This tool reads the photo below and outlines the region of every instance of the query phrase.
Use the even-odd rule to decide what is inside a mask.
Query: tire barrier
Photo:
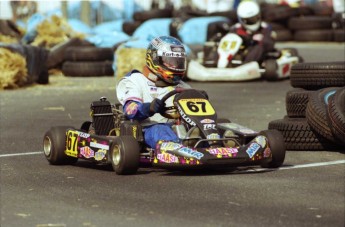
[[[108,61],[97,62],[93,62],[79,61],[80,62],[72,61],[66,61],[62,66],[62,71],[65,76],[72,77],[86,77],[107,76],[112,76],[113,74],[112,66],[112,62]]]
[[[61,67],[61,66],[64,61],[65,52],[67,48],[75,46],[75,47],[92,46],[92,44],[84,40],[77,38],[72,38],[68,40],[57,45],[50,49],[47,61],[47,65],[48,69],[56,68],[57,67]]]
[[[343,152],[345,143],[345,62],[331,62],[327,63],[300,63],[292,67],[290,79],[292,89],[286,93],[286,110],[287,114],[284,118],[271,121],[268,125],[268,129],[276,129],[282,132],[286,145],[288,150],[302,151],[306,150],[313,151],[319,151],[326,150]]]
[[[4,44],[0,44],[0,48],[4,48],[9,50],[22,56],[25,60],[25,66],[27,73],[26,79],[17,85],[21,86],[30,85],[34,83],[43,84],[49,84],[49,77],[47,65],[47,59],[49,54],[48,50],[42,47],[38,47],[29,45],[13,44],[8,44],[2,43]],[[11,63],[11,60],[6,64],[11,64],[16,65],[16,62]],[[18,66],[18,70],[21,71],[21,66]],[[6,56],[2,59],[6,62]]]
[[[295,8],[286,5],[266,4],[261,4],[262,14],[262,18],[272,26],[272,30],[276,33],[276,41],[295,41],[306,42],[310,41],[335,42],[344,42],[345,39],[343,31],[345,20],[342,13],[334,13],[332,8],[328,7],[322,7],[317,5],[313,6],[302,6]],[[278,23],[280,26],[276,27]]]
[[[90,77],[109,76],[113,76],[114,72],[112,67],[112,63],[114,58],[114,52],[113,48],[103,48],[92,46],[70,46],[65,49],[63,53],[63,58],[62,71],[65,76],[74,77]]]

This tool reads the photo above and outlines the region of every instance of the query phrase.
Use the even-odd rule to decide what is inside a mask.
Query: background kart
[[[201,59],[190,61],[188,66],[187,77],[192,80],[199,81],[243,81],[263,78],[269,81],[273,81],[288,78],[290,74],[292,66],[303,60],[302,58],[298,56],[298,51],[293,48],[286,48],[267,53],[265,56],[265,60],[261,63],[254,61],[243,64],[243,62],[248,50],[243,44],[242,38],[236,34],[230,33],[221,38],[219,42],[208,42],[205,44]]]
[[[103,96],[99,101],[92,102],[91,107],[92,121],[85,121],[79,130],[68,126],[53,127],[44,134],[43,144],[45,157],[52,165],[65,164],[74,164],[79,158],[99,164],[111,164],[116,174],[133,174],[142,166],[151,166],[169,169],[202,168],[222,168],[226,167],[259,165],[270,168],[277,168],[283,164],[285,157],[285,144],[282,134],[276,130],[264,130],[259,133],[225,119],[218,119],[216,112],[209,101],[206,92],[192,89],[182,89],[178,88],[165,95],[161,100],[166,101],[169,97],[174,96],[174,106],[167,108],[163,115],[173,120],[172,128],[180,139],[181,143],[175,143],[168,141],[160,141],[154,150],[145,144],[143,133],[143,127],[139,122],[126,119],[119,105],[112,106]]]

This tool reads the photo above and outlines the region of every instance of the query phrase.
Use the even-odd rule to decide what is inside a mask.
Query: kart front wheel
[[[277,130],[266,130],[261,132],[260,133],[260,134],[266,137],[268,141],[268,145],[270,148],[272,155],[272,160],[261,163],[262,168],[277,168],[281,166],[285,160],[286,148],[283,135]]]
[[[110,150],[109,159],[115,172],[120,175],[133,174],[137,172],[139,166],[140,154],[140,148],[138,143],[133,136],[120,136],[115,138],[113,142]]]
[[[274,81],[278,80],[279,74],[278,76],[278,72],[277,74],[278,67],[277,63],[275,59],[269,59],[265,61],[265,72],[262,77],[268,81]]]
[[[53,127],[48,131],[45,133],[43,141],[44,154],[46,158],[50,164],[55,165],[74,164],[79,159],[65,155],[66,144],[66,132],[69,128],[70,129],[74,127],[63,126],[59,126],[57,127]]]

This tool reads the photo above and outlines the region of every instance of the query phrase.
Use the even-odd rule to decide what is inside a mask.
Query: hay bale
[[[52,15],[50,18],[46,19],[39,24],[36,28],[37,32],[37,35],[31,45],[36,46],[44,47],[48,49],[52,48],[53,47],[58,44],[68,40],[72,37],[77,37],[83,39],[85,38],[85,35],[81,33],[77,32],[74,31],[70,26],[65,19],[62,18],[55,15]]]
[[[0,43],[18,43],[18,40],[16,38],[6,35],[4,35],[0,34]]]
[[[26,83],[27,77],[27,72],[26,61],[24,57],[18,53],[11,52],[11,51],[5,48],[0,48],[0,69],[2,70],[0,74],[0,89],[11,88],[16,88]]]
[[[140,71],[142,71],[144,66],[146,63],[145,59],[146,53],[146,49],[136,48],[131,48],[121,47],[117,49],[116,54],[115,62],[116,70],[115,75],[117,80],[121,79],[124,76],[129,72],[134,69],[136,69]]]

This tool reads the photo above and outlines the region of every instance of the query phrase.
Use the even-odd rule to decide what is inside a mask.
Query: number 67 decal
[[[77,157],[77,146],[78,132],[75,132],[70,130],[70,131],[67,132],[66,145],[66,155],[74,157]]]
[[[215,114],[215,111],[209,101],[205,99],[182,99],[180,100],[179,101],[179,105],[180,104],[184,112],[188,115],[194,115],[198,116],[211,115]]]

